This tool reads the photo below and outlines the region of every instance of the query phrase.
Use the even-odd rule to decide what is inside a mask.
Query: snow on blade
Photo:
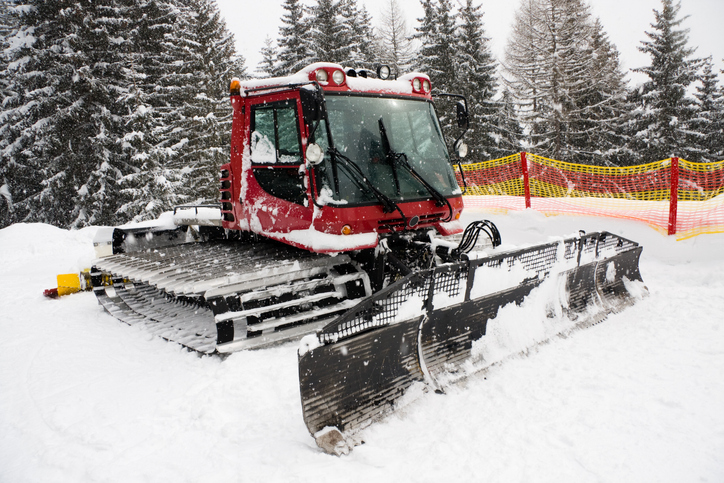
[[[488,366],[531,349],[540,343],[548,340],[560,334],[564,334],[575,326],[576,322],[571,320],[560,313],[551,313],[551,301],[566,300],[560,296],[559,291],[563,288],[555,278],[550,278],[532,291],[522,304],[518,306],[511,304],[500,309],[496,318],[488,321],[486,335],[479,340],[473,343],[472,360],[473,364],[468,370],[478,371]]]

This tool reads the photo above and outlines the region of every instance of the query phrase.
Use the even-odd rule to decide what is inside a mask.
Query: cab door
[[[252,231],[270,233],[306,229],[311,226],[313,210],[310,206],[309,185],[304,164],[302,133],[305,128],[301,121],[299,96],[297,92],[285,93],[250,99],[249,111],[251,176],[247,180],[247,202],[246,211]]]

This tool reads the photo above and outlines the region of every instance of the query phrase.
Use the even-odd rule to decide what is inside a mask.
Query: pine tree
[[[126,51],[129,91],[125,99],[128,109],[125,119],[125,130],[123,149],[133,170],[123,177],[119,183],[127,200],[117,211],[121,218],[137,220],[153,218],[181,201],[176,194],[181,186],[180,174],[169,168],[171,150],[167,147],[169,127],[178,121],[175,115],[176,107],[184,103],[184,83],[176,74],[185,56],[178,47],[183,44],[175,35],[174,25],[182,21],[181,14],[183,10],[175,0],[133,0],[128,2],[132,28],[127,32],[129,46]]]
[[[246,77],[244,58],[234,56],[233,37],[228,33],[213,0],[101,0],[85,2],[31,0],[8,39],[3,106],[0,116],[0,192],[13,202],[12,221],[40,221],[66,227],[100,223],[111,224],[151,217],[181,202],[217,199],[218,166],[227,160],[231,110],[228,105],[228,82],[233,76]]]
[[[0,38],[3,46],[6,47],[5,42],[6,37],[10,34],[16,26],[17,22],[17,15],[13,7],[11,0],[0,0]]]
[[[506,51],[506,66],[509,76],[508,83],[518,103],[518,110],[530,134],[530,149],[551,157],[579,162],[603,163],[602,153],[610,150],[600,135],[604,127],[607,134],[621,132],[619,115],[623,112],[622,104],[626,93],[615,49],[607,40],[599,23],[592,19],[588,5],[582,0],[528,0],[517,13],[512,36]]]
[[[123,201],[116,182],[130,169],[120,151],[124,105],[121,101],[127,90],[123,82],[125,69],[121,51],[125,40],[122,32],[128,22],[112,0],[102,0],[81,3],[65,0],[51,2],[31,0],[9,38],[12,48],[7,52],[10,74],[7,90],[12,94],[4,99],[0,123],[2,150],[1,178],[7,179],[14,206],[13,221],[40,221],[65,227],[115,223],[115,211]]]
[[[304,7],[300,0],[285,0],[282,6],[286,12],[281,19],[282,25],[279,29],[278,47],[278,66],[274,75],[288,75],[298,71],[310,63],[313,55],[310,49],[309,39],[310,25],[308,21],[304,16]]]
[[[495,150],[491,150],[491,156],[496,158],[505,156],[524,150],[520,141],[524,138],[522,127],[518,120],[518,118],[513,97],[508,89],[504,88],[501,95],[501,99],[497,102],[498,108],[496,113],[494,134],[495,146]]]
[[[175,35],[184,42],[183,68],[179,72],[185,80],[183,91],[185,97],[183,105],[177,106],[177,121],[169,125],[168,138],[164,147],[170,150],[171,154],[168,166],[180,174],[181,184],[175,195],[185,202],[200,202],[218,199],[218,188],[219,166],[228,161],[232,113],[228,99],[228,84],[233,77],[247,78],[245,58],[236,55],[233,35],[229,32],[216,4],[211,0],[185,0],[188,4],[190,13],[183,22],[178,23]]]
[[[580,98],[579,105],[582,115],[574,129],[579,134],[572,141],[581,155],[590,163],[603,165],[630,165],[635,155],[628,147],[625,127],[632,107],[627,103],[628,91],[625,77],[620,66],[619,52],[609,40],[599,18],[594,20],[590,46],[590,63],[588,79],[591,83],[591,89]]]
[[[264,45],[261,50],[262,59],[259,63],[255,71],[258,74],[262,77],[271,77],[275,75],[277,62],[277,50],[272,39],[268,35],[265,40]]]
[[[7,88],[9,83],[8,66],[7,60],[3,54],[9,45],[6,38],[17,26],[17,19],[10,7],[10,2],[6,0],[0,0],[0,99],[4,100],[13,94]],[[9,186],[9,181],[3,174],[5,170],[5,164],[0,156],[0,229],[11,223],[13,209],[12,196]],[[1,113],[3,109],[2,104],[0,104],[0,118],[3,118]],[[2,148],[2,140],[0,137],[0,151]]]
[[[389,0],[382,13],[380,23],[378,28],[379,36],[379,43],[380,59],[382,62],[390,65],[394,73],[400,75],[410,70],[414,51],[411,40],[411,33],[407,26],[404,13],[400,8],[397,0]]]
[[[702,85],[697,85],[697,90],[694,95],[696,99],[696,114],[690,123],[693,132],[689,142],[690,149],[695,150],[696,160],[703,162],[713,162],[724,159],[724,94],[718,84],[718,76],[713,70],[712,56],[710,56],[702,60],[702,70],[698,79]]]
[[[637,130],[636,147],[643,160],[657,160],[675,156],[687,158],[696,155],[688,146],[688,124],[695,112],[694,100],[687,95],[687,88],[696,80],[700,59],[689,59],[696,49],[688,47],[688,29],[679,29],[686,17],[679,18],[680,2],[672,0],[662,0],[662,11],[654,10],[655,23],[651,24],[653,31],[646,33],[650,40],[642,42],[639,50],[651,56],[651,65],[633,70],[648,75],[649,80],[644,83],[636,113]]]
[[[346,39],[351,33],[343,21],[341,7],[345,5],[332,0],[316,0],[316,4],[310,8],[310,44],[313,55],[313,61],[318,62],[322,61],[340,63],[345,63],[349,58],[351,51],[351,45]]]
[[[721,142],[718,156],[719,160],[724,160],[724,84],[719,89],[718,96],[715,103],[714,110],[716,114],[715,117],[716,120],[714,128],[716,133],[718,133]],[[724,75],[724,69],[719,72]]]
[[[380,54],[378,48],[377,35],[374,29],[371,15],[363,3],[359,16],[359,23],[358,28],[361,38],[361,42],[358,47],[359,54],[364,66],[371,69],[375,67],[379,62]]]
[[[456,53],[456,80],[452,92],[463,93],[467,97],[470,114],[470,131],[467,137],[471,152],[471,159],[493,159],[510,153],[499,150],[497,140],[498,136],[496,123],[499,104],[492,102],[497,92],[496,70],[497,66],[490,49],[483,26],[481,6],[475,6],[473,0],[466,0],[458,15],[462,22],[459,27],[457,43],[459,47]]]
[[[439,92],[450,92],[454,90],[456,73],[455,59],[458,47],[454,14],[450,0],[421,0],[425,17],[418,19],[420,23],[415,38],[421,42],[422,46],[419,50],[414,62],[414,69],[427,74],[431,80],[432,87]]]
[[[10,71],[7,58],[4,54],[10,45],[7,36],[17,27],[18,21],[18,17],[9,0],[0,0],[0,108],[0,112],[2,112],[5,99],[11,99],[15,94],[8,89],[10,81]],[[0,177],[0,187],[4,187],[3,195],[0,199],[0,227],[11,222],[9,213],[12,209],[11,197],[8,185],[8,180]],[[2,149],[2,138],[0,138],[0,149]],[[0,162],[0,168],[4,165]]]
[[[420,46],[413,60],[413,69],[420,72],[429,73],[432,71],[432,57],[435,53],[435,46],[434,41],[436,34],[438,24],[437,19],[437,9],[434,0],[420,0],[423,8],[423,17],[417,19],[419,24],[416,28],[416,34],[412,37],[419,42]]]
[[[340,12],[342,25],[346,34],[343,38],[346,43],[347,58],[342,61],[342,65],[357,68],[361,68],[372,69],[377,61],[375,47],[374,33],[369,13],[364,5],[360,9],[357,4],[357,0],[340,0]]]

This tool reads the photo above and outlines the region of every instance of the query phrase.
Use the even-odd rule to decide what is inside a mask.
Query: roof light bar
[[[310,73],[310,80],[315,80],[321,84],[325,84],[335,86],[341,86],[345,84],[347,78],[343,70],[329,66],[317,68],[313,73],[314,79],[312,79],[312,75]]]
[[[415,93],[428,95],[431,91],[431,84],[429,78],[426,76],[420,76],[414,77],[411,81],[413,92]]]

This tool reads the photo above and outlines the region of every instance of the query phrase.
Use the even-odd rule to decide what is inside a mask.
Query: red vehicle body
[[[439,125],[432,109],[429,78],[422,74],[412,74],[393,81],[358,77],[354,71],[344,72],[340,65],[318,62],[309,66],[293,76],[241,83],[232,81],[231,103],[233,110],[230,163],[221,166],[222,226],[227,229],[252,232],[315,252],[337,252],[376,247],[380,234],[407,230],[434,229],[443,236],[462,232],[458,221],[463,205],[460,188],[449,186],[454,177],[448,151],[423,161],[444,192],[444,202],[422,188],[411,187],[412,197],[401,195],[397,168],[391,167],[398,190],[388,189],[386,195],[393,199],[395,209],[386,208],[380,200],[375,198],[360,176],[344,176],[337,173],[339,160],[329,147],[325,150],[327,160],[317,164],[307,158],[313,135],[318,143],[332,146],[332,131],[338,131],[355,142],[361,138],[352,132],[365,123],[363,119],[342,122],[343,114],[326,107],[331,100],[344,106],[348,115],[357,106],[376,119],[375,108],[402,105],[407,111],[399,113],[379,113],[379,129],[373,125],[368,133],[380,143],[379,131],[383,131],[383,117],[388,116],[389,123],[402,126],[394,137],[414,152],[423,143],[430,144],[428,131],[435,140],[429,152],[441,153]],[[313,119],[303,101],[315,92],[325,114],[340,118],[336,122],[328,117]],[[371,164],[384,162],[364,156],[354,160],[369,178],[376,168]],[[361,192],[354,201],[339,185],[339,178],[345,178],[347,185]],[[420,141],[413,145],[409,140],[417,135],[411,131],[418,124],[422,127]],[[383,140],[390,144],[387,134],[382,132]],[[373,139],[368,146],[377,147]],[[319,170],[328,172],[326,179]],[[292,139],[295,127],[297,140]]]

